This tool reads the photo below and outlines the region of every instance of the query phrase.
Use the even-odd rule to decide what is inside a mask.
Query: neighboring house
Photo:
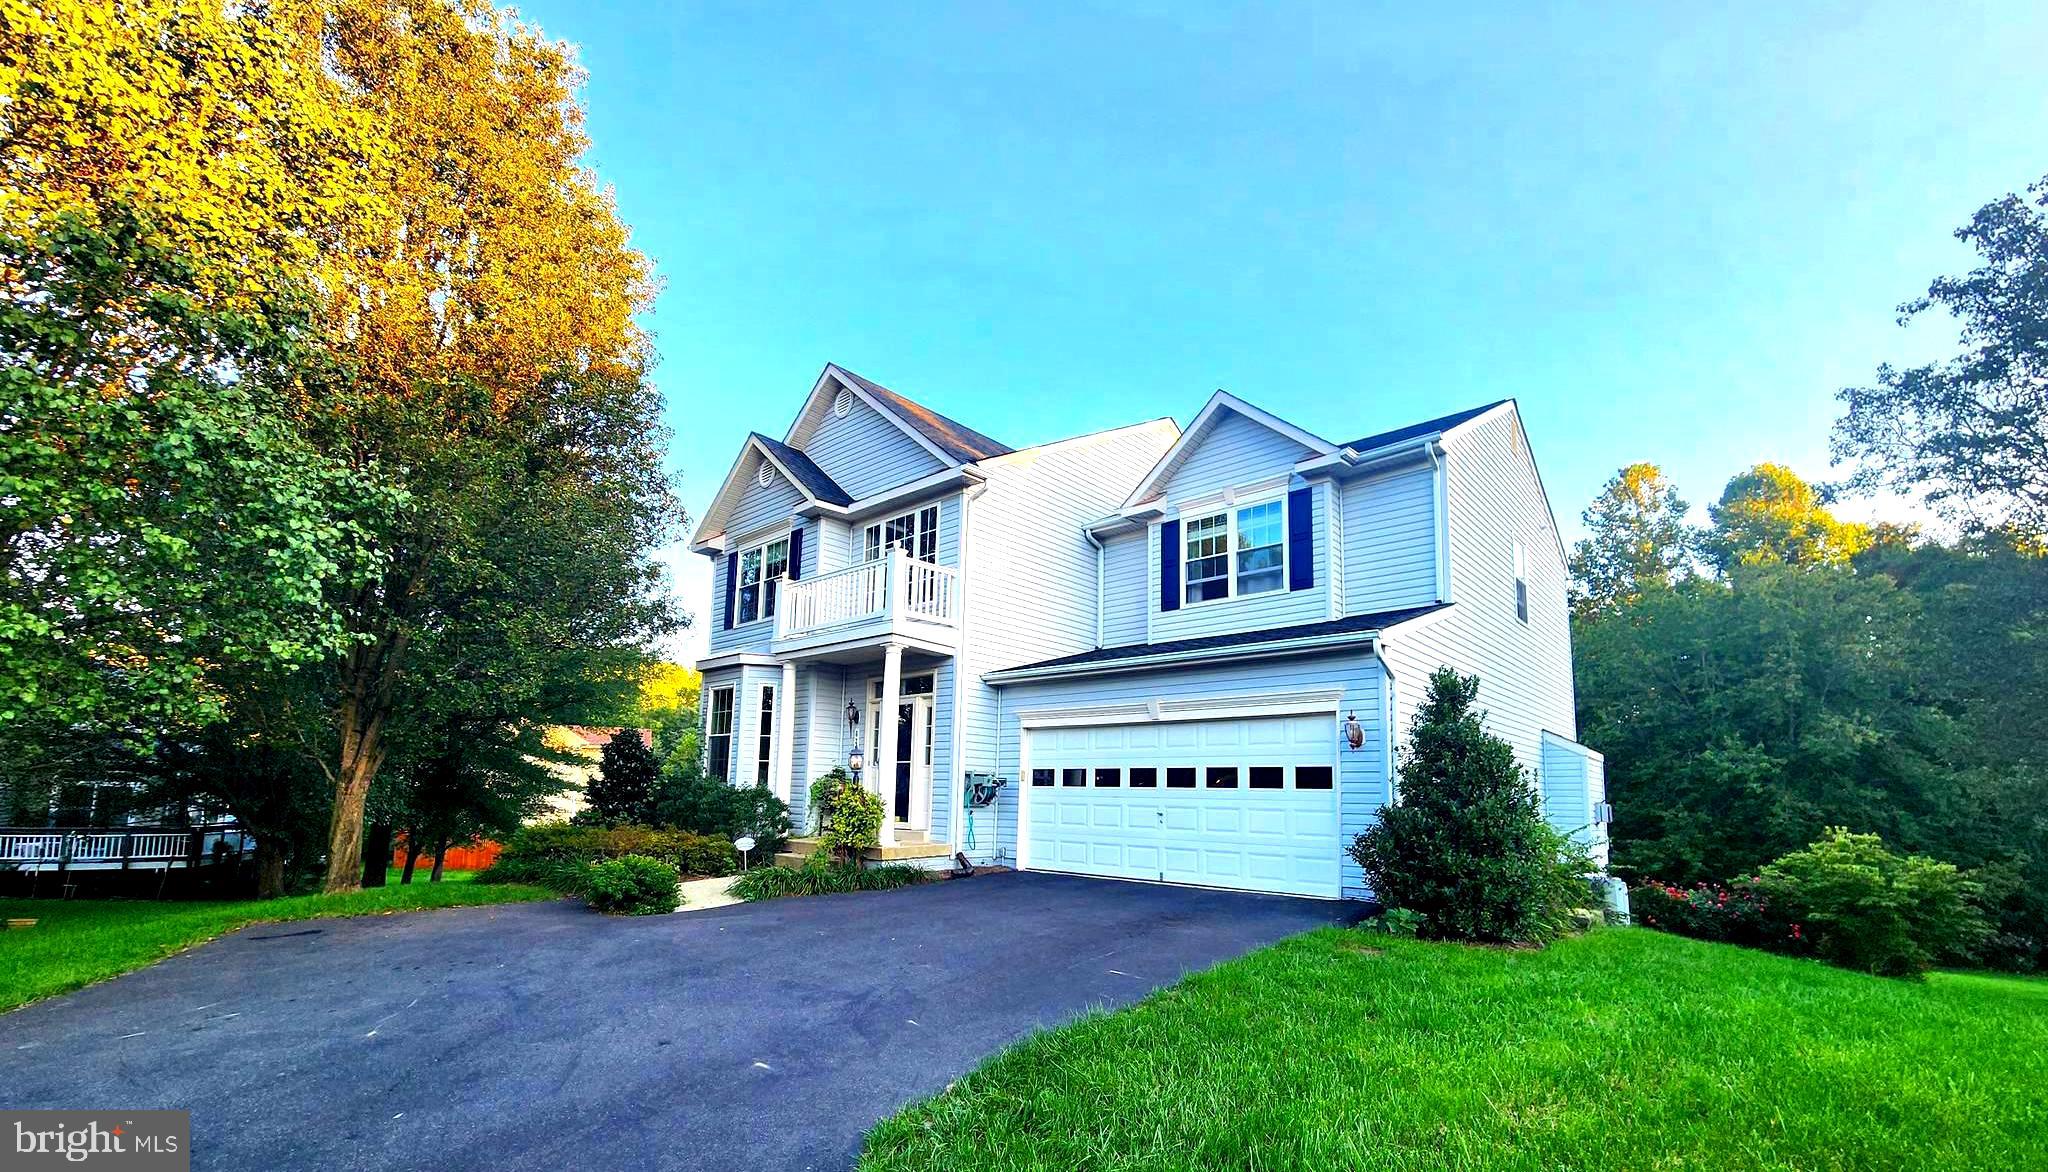
[[[803,824],[808,782],[862,750],[866,782],[885,797],[884,837],[903,855],[1000,861],[1031,869],[1332,897],[1370,894],[1343,849],[1391,796],[1395,743],[1438,665],[1479,674],[1489,723],[1542,782],[1555,823],[1585,836],[1600,804],[1598,758],[1575,744],[1564,552],[1512,400],[1336,445],[1219,391],[1185,431],[1162,419],[1016,451],[844,369],[828,364],[782,439],[750,434],[691,545],[713,560],[710,654],[702,661],[707,769],[736,784],[767,784]],[[971,804],[973,778],[1002,780],[990,805]]]
[[[545,761],[546,767],[567,783],[567,788],[547,798],[548,810],[532,818],[528,822],[566,821],[579,813],[586,807],[585,793],[588,782],[598,775],[603,749],[625,729],[574,725],[550,725],[543,730],[544,744],[552,750],[574,754],[579,759],[575,764],[559,761]],[[630,729],[652,748],[652,731],[646,729]]]

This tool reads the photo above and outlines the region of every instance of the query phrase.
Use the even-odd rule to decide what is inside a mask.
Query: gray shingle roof
[[[800,482],[799,486],[814,498],[825,503],[844,506],[851,503],[853,498],[842,489],[802,451],[754,431],[750,436],[762,444]]]
[[[1435,612],[1449,603],[1433,603],[1425,606],[1349,616],[1340,619],[1195,638],[1103,648],[1004,669],[1008,672],[1060,667],[1106,665],[1141,657],[1218,649],[1296,639],[1376,631]]]
[[[1502,405],[1511,400],[1500,400],[1488,404],[1434,419],[1350,441],[1344,446],[1361,453],[1372,449],[1447,430]]]
[[[880,399],[904,421],[956,461],[965,463],[1011,453],[1013,449],[842,367],[836,368],[864,390]]]

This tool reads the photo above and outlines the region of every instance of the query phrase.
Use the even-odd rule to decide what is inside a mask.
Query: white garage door
[[[1330,716],[1318,715],[1032,729],[1027,732],[1025,866],[1033,869],[1336,898],[1340,893],[1338,795],[1335,787],[1336,737]]]

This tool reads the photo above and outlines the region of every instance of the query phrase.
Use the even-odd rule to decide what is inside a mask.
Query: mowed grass
[[[319,917],[373,915],[427,909],[560,898],[555,893],[527,885],[477,885],[464,880],[429,884],[416,877],[414,884],[335,895],[318,894],[259,901],[192,901],[0,899],[0,918],[33,917],[40,921],[33,928],[0,930],[0,1012],[145,966],[191,946],[254,923],[292,921]]]
[[[1924,984],[1902,983],[1640,929],[1606,930],[1534,953],[1393,940],[1330,928],[1294,939],[1187,980],[1132,1008],[1042,1034],[997,1057],[941,1095],[886,1120],[869,1134],[863,1172],[906,1169],[1938,1169],[2048,1168],[2048,981],[1937,973]]]

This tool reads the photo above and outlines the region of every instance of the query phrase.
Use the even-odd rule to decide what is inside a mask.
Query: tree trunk
[[[449,847],[448,837],[443,835],[437,844],[437,848],[430,876],[430,882],[438,883],[442,881],[445,857]]]
[[[280,897],[284,892],[285,859],[284,852],[272,843],[272,836],[266,835],[259,839],[256,853],[257,899],[270,899]]]
[[[383,706],[367,696],[349,695],[341,708],[342,746],[330,831],[328,864],[324,890],[331,893],[357,891],[361,887],[365,805],[368,793],[385,756],[381,736],[384,724]]]
[[[421,846],[418,836],[413,833],[407,833],[406,856],[400,885],[408,885],[412,882],[417,861],[421,853]]]

